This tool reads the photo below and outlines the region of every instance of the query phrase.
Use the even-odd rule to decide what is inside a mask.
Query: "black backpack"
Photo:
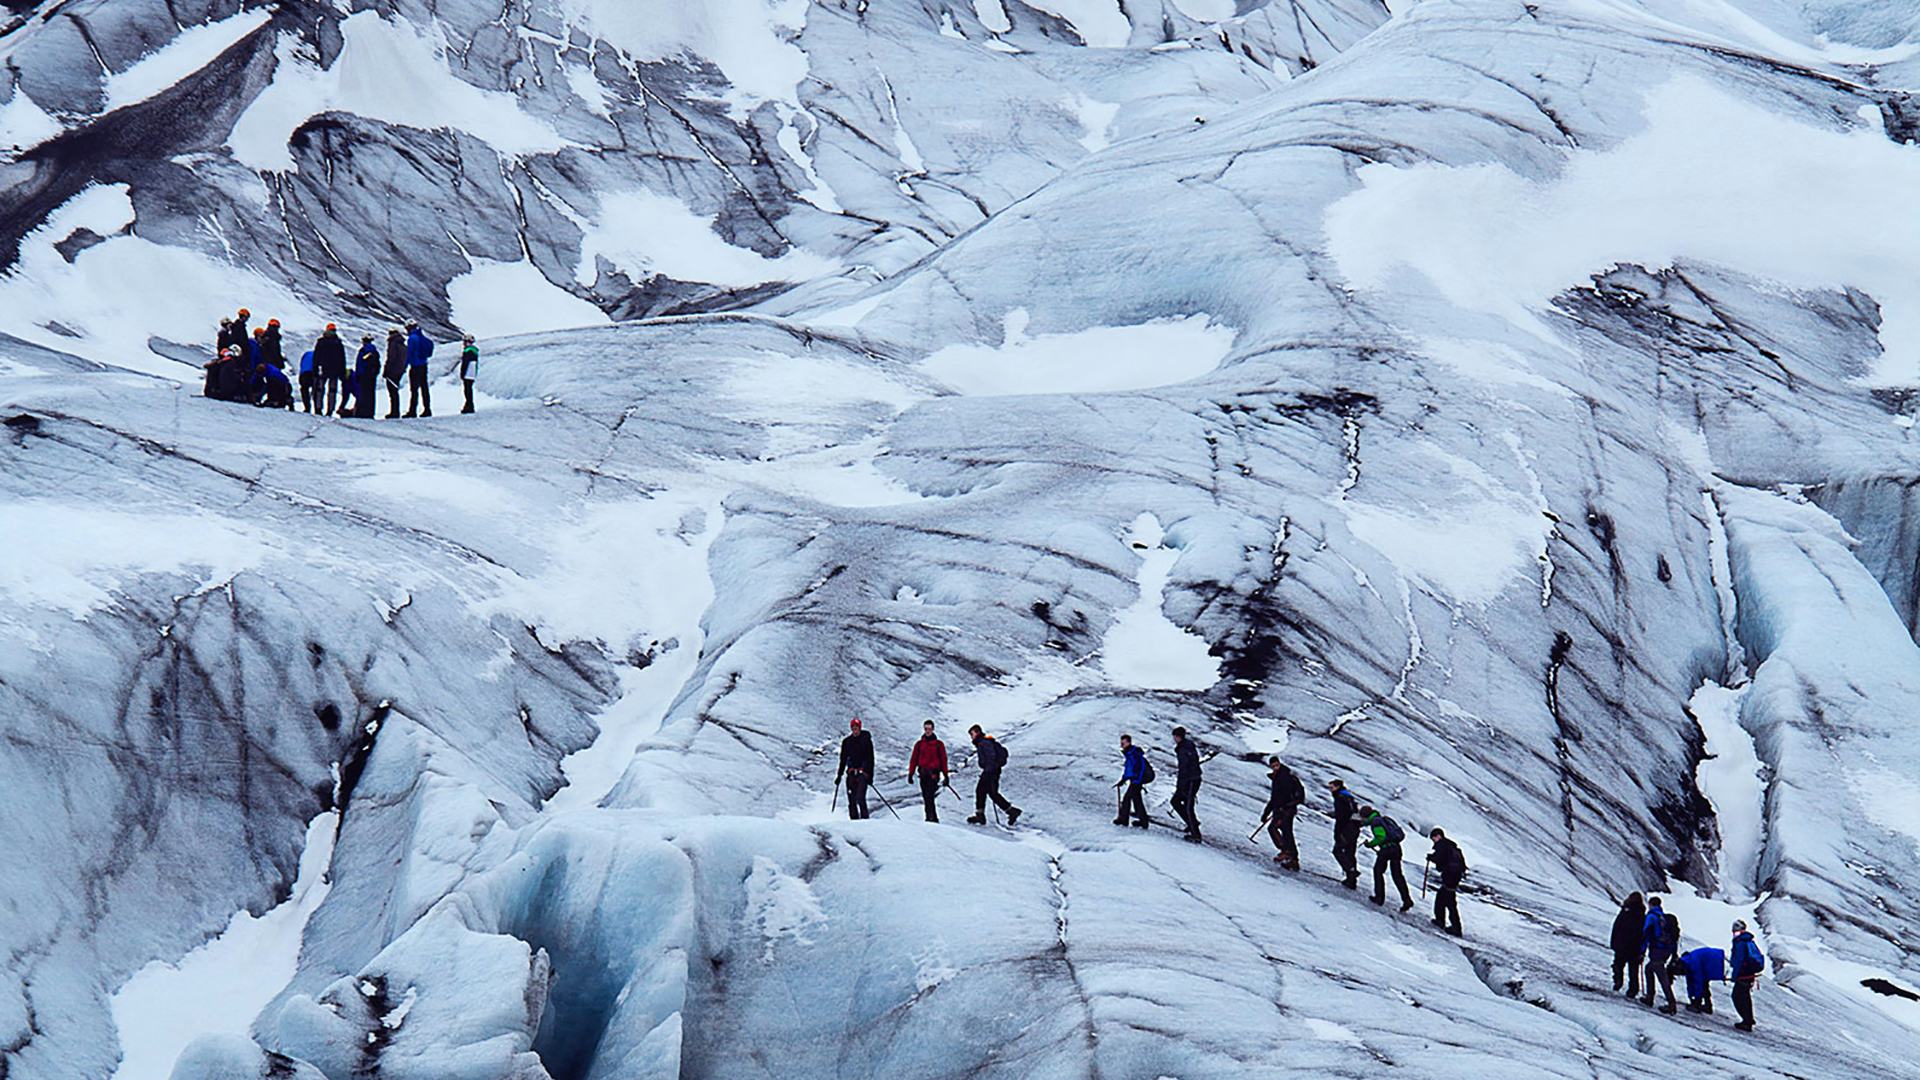
[[[1009,754],[1005,747],[997,740],[986,740],[989,751],[993,757],[993,761],[983,764],[983,768],[990,771],[996,771],[1004,768],[1008,760]]]
[[[1297,775],[1289,770],[1283,785],[1283,798],[1287,804],[1296,806],[1303,803],[1306,798],[1305,790]]]
[[[1384,815],[1380,815],[1380,822],[1388,843],[1397,845],[1402,843],[1405,838],[1404,830],[1392,819]]]
[[[1658,942],[1663,951],[1676,951],[1680,936],[1680,925],[1676,915],[1663,912],[1663,916],[1660,922],[1657,936]]]
[[[1152,783],[1156,779],[1156,774],[1150,759],[1143,755],[1143,766],[1141,778],[1139,782],[1144,785]]]

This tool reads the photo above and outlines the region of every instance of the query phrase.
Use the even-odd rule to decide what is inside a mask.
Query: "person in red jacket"
[[[947,782],[948,766],[944,743],[934,734],[934,723],[930,720],[923,723],[923,734],[914,747],[910,758],[907,780],[912,783],[917,775],[923,799],[926,821],[938,823],[936,799],[941,786]]]

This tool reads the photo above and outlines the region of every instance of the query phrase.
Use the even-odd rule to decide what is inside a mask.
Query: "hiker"
[[[316,411],[314,406],[317,372],[317,364],[313,350],[309,349],[302,354],[298,370],[299,388],[302,411],[310,414]]]
[[[1678,958],[1686,977],[1687,1009],[1692,1012],[1712,1014],[1713,1010],[1710,982],[1726,979],[1725,953],[1718,948],[1702,947],[1690,951]]]
[[[1398,824],[1370,806],[1360,807],[1360,819],[1371,831],[1371,836],[1366,841],[1366,846],[1376,851],[1372,903],[1383,906],[1385,902],[1385,882],[1389,870],[1402,899],[1401,912],[1410,911],[1414,904],[1402,870],[1402,844],[1406,835]]]
[[[238,309],[237,316],[231,323],[232,344],[241,346],[243,357],[250,339],[248,324],[250,313],[245,307]]]
[[[344,345],[339,338],[336,324],[328,323],[312,350],[316,380],[314,403],[317,411],[324,415],[333,415],[346,375],[346,365]]]
[[[284,372],[286,364],[284,353],[279,320],[271,318],[261,334],[262,348],[262,360],[268,365]]]
[[[204,395],[212,400],[239,401],[244,397],[247,374],[243,366],[241,345],[229,344],[225,349],[206,365],[207,375],[203,390]]]
[[[1361,818],[1357,801],[1341,780],[1337,778],[1327,781],[1334,801],[1333,822],[1334,845],[1333,855],[1344,873],[1343,887],[1351,890],[1356,888],[1358,877],[1356,848],[1361,826]]]
[[[1627,998],[1638,997],[1640,988],[1640,968],[1645,946],[1646,907],[1641,892],[1632,893],[1624,900],[1612,926],[1610,942],[1613,953],[1612,973],[1614,991],[1621,991],[1623,983],[1623,972]]]
[[[429,363],[434,350],[433,342],[424,333],[417,322],[409,322],[406,349],[410,388],[409,407],[406,417],[431,417],[429,382]]]
[[[371,335],[366,335],[356,358],[356,365],[353,373],[354,417],[372,420],[375,415],[375,388],[380,376],[380,353]]]
[[[265,327],[257,327],[252,330],[252,334],[245,357],[250,369],[256,369],[265,364]]]
[[[1304,788],[1298,777],[1275,755],[1269,758],[1270,797],[1263,811],[1269,835],[1277,851],[1274,859],[1286,869],[1295,871],[1299,869],[1298,853],[1293,834],[1293,825],[1299,807],[1305,800]]]
[[[851,820],[864,820],[870,816],[867,803],[867,790],[872,778],[875,763],[873,745],[870,734],[863,730],[861,721],[854,717],[850,722],[850,734],[841,740],[839,761],[835,781],[836,788],[845,779],[848,792],[848,813]]]
[[[1752,998],[1753,985],[1765,967],[1766,960],[1744,920],[1735,920],[1732,925],[1733,938],[1730,952],[1733,983],[1732,997],[1740,1020],[1734,1025],[1737,1030],[1751,1032],[1755,1026]]]
[[[407,361],[406,340],[400,327],[390,328],[386,341],[385,362],[381,372],[388,398],[389,410],[385,418],[390,420],[400,418],[399,405],[400,380],[406,369]]]
[[[1130,815],[1135,828],[1148,828],[1150,823],[1145,807],[1142,788],[1153,781],[1154,774],[1143,750],[1134,746],[1130,734],[1120,736],[1120,747],[1123,757],[1123,773],[1115,788],[1124,788],[1120,797],[1118,814],[1114,820],[1115,825],[1124,826],[1129,824]]]
[[[1432,847],[1425,860],[1440,872],[1440,880],[1436,895],[1432,922],[1454,937],[1464,936],[1457,901],[1457,890],[1468,868],[1463,854],[1457,843],[1446,837],[1442,828],[1434,827],[1430,833]]]
[[[1201,764],[1195,744],[1188,736],[1184,726],[1177,726],[1172,729],[1177,763],[1175,792],[1170,801],[1171,807],[1184,823],[1183,839],[1192,842],[1201,842],[1202,836],[1194,805],[1202,776]]]
[[[1657,988],[1664,988],[1667,1001],[1659,1010],[1669,1015],[1678,1011],[1672,987],[1673,975],[1670,965],[1676,953],[1681,934],[1678,918],[1664,910],[1661,899],[1655,896],[1648,899],[1649,910],[1643,928],[1646,953],[1644,1004],[1652,1006],[1655,1001]]]
[[[1008,759],[1008,752],[991,735],[986,735],[979,724],[969,727],[969,735],[975,749],[976,759],[980,774],[975,787],[976,813],[966,820],[972,824],[985,824],[985,803],[990,799],[999,810],[1006,815],[1007,825],[1012,826],[1023,811],[1008,802],[1000,793],[999,786],[1002,771]]]
[[[479,368],[479,353],[473,334],[464,334],[459,369],[459,377],[462,382],[464,391],[464,404],[461,410],[461,414],[470,414],[475,411],[473,395],[474,387]]]
[[[925,821],[938,823],[936,803],[937,795],[947,776],[948,766],[944,744],[935,734],[933,721],[923,722],[923,735],[914,746],[910,759],[907,777],[909,784],[913,782],[917,773],[924,805]]]
[[[255,401],[256,405],[277,409],[282,408],[292,410],[292,384],[283,369],[264,362],[256,368],[256,387],[258,395]]]
[[[227,349],[237,343],[233,336],[233,317],[222,317],[219,322],[219,328],[216,339],[216,360],[225,357]]]

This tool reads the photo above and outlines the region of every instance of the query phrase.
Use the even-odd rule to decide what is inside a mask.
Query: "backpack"
[[[1663,912],[1663,916],[1658,926],[1656,937],[1656,944],[1664,951],[1673,951],[1677,949],[1680,933],[1679,921],[1675,915]]]
[[[1142,774],[1139,782],[1143,785],[1152,783],[1156,779],[1156,774],[1150,759],[1143,756],[1143,765]]]
[[[1009,755],[1005,747],[996,740],[990,740],[987,745],[993,759],[990,763],[983,763],[983,769],[991,771],[1001,770],[1006,765]]]
[[[1297,806],[1305,801],[1306,795],[1304,788],[1297,775],[1289,771],[1283,786],[1283,799],[1288,804]]]
[[[1381,815],[1380,823],[1388,843],[1397,845],[1402,843],[1405,838],[1404,830],[1391,818]]]

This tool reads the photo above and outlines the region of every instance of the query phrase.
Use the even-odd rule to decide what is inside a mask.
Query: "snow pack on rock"
[[[0,1076],[37,1080],[746,1077],[1913,1076],[1920,1052],[1919,770],[1914,421],[1920,414],[1920,7],[1833,0],[504,0],[24,0],[0,14],[0,845]],[[205,400],[199,378],[220,315],[280,318],[295,357],[330,320],[351,340],[415,318],[442,342],[480,335],[479,412],[454,416],[456,347],[439,349],[434,419],[346,422]],[[1691,949],[1748,920],[1768,958],[1750,1035],[1727,1014],[1664,1016],[1610,989],[1608,931],[1622,896],[1663,894]],[[1324,782],[1335,776],[1405,826],[1415,876],[1437,825],[1466,851],[1463,939],[1338,887]],[[1201,745],[1203,844],[1111,825],[1123,732],[1157,762],[1148,811],[1168,824],[1176,723]],[[1252,842],[1277,752],[1306,782],[1299,875]],[[1018,827],[969,826],[975,722],[1002,741]],[[848,822],[834,768],[851,716],[875,736],[878,818]],[[909,746],[931,718],[955,768],[932,826],[905,778]]]

